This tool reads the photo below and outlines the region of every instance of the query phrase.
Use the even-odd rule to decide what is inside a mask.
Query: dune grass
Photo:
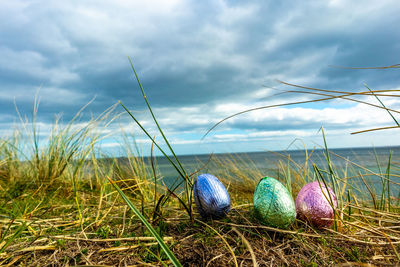
[[[124,158],[107,157],[101,150],[99,128],[105,128],[113,119],[112,108],[97,118],[85,123],[79,123],[80,112],[68,123],[55,122],[47,139],[40,139],[40,130],[35,120],[36,104],[32,121],[23,120],[12,136],[0,140],[0,265],[43,266],[77,266],[81,265],[102,266],[211,266],[353,266],[392,265],[400,262],[400,197],[391,193],[399,191],[399,155],[389,153],[384,161],[375,153],[371,158],[377,162],[374,169],[338,155],[329,149],[329,142],[322,129],[324,165],[313,161],[314,150],[304,149],[304,161],[294,161],[289,154],[272,152],[277,160],[275,168],[267,173],[248,158],[232,154],[228,156],[212,155],[207,162],[199,162],[196,172],[190,173],[174,152],[172,146],[168,145],[169,152],[162,151],[177,173],[178,178],[172,187],[166,188],[155,157],[144,158],[130,136],[125,135],[120,147],[124,152]],[[274,176],[286,185],[294,198],[304,184],[316,180],[333,188],[339,203],[335,211],[334,224],[331,228],[317,229],[299,219],[287,230],[263,226],[255,218],[252,205],[253,193],[257,183],[263,176]],[[232,201],[232,211],[222,220],[202,221],[192,205],[192,185],[197,173],[211,171],[226,185]],[[317,94],[325,94],[321,99],[350,98],[356,94],[348,92],[328,92],[317,90]],[[157,122],[135,71],[141,90],[154,120],[164,141],[169,142]],[[369,90],[357,94],[378,97],[383,93]],[[346,162],[345,166],[335,166],[333,158],[340,158]],[[142,126],[144,131],[153,142],[152,148],[161,148]],[[123,106],[135,122],[142,127],[133,114]],[[393,113],[382,101],[379,107]],[[381,182],[378,188],[373,182],[373,176]]]
[[[263,173],[248,159],[240,156],[221,157],[215,154],[204,169],[218,171],[217,175],[226,184],[232,200],[232,210],[226,219],[215,221],[192,221],[179,200],[173,195],[160,207],[168,191],[162,184],[161,176],[133,147],[123,143],[121,147],[126,148],[126,159],[103,158],[99,152],[94,153],[95,143],[93,139],[84,141],[83,148],[89,150],[84,161],[80,164],[81,152],[69,159],[59,153],[57,158],[63,157],[68,163],[64,170],[58,169],[61,176],[51,180],[39,179],[37,165],[25,158],[11,157],[20,154],[16,152],[17,146],[7,139],[2,144],[2,153],[1,166],[1,214],[0,263],[36,266],[57,265],[116,265],[126,263],[130,265],[172,265],[170,259],[158,245],[157,241],[138,217],[124,203],[107,178],[112,178],[159,236],[183,265],[235,266],[235,262],[244,266],[258,264],[302,266],[346,264],[352,263],[393,264],[399,260],[400,238],[399,226],[400,214],[399,199],[389,194],[390,188],[398,186],[398,159],[393,155],[378,173],[362,168],[359,175],[365,179],[365,185],[354,184],[355,177],[346,176],[346,170],[336,168],[333,163],[317,167],[311,160],[312,151],[305,151],[305,159],[303,163],[294,162],[289,156],[281,155],[274,173]],[[335,227],[322,230],[316,229],[298,220],[289,231],[263,226],[253,217],[252,196],[257,180],[266,175],[278,177],[284,183],[289,183],[294,198],[304,184],[319,177],[332,188],[331,174],[336,177],[336,193],[341,201],[336,211]],[[361,197],[356,191],[367,191],[360,186],[374,187],[366,178],[373,174],[378,176],[382,184],[382,192],[375,189]],[[338,156],[326,148],[327,160]],[[41,148],[50,151],[55,142],[49,142]],[[29,174],[34,180],[26,184],[27,179],[23,174]],[[57,140],[69,140],[63,131],[59,131],[64,137]],[[192,218],[200,218],[195,210]],[[42,158],[52,154],[42,153]],[[377,156],[377,165],[382,163]],[[349,165],[356,165],[349,159]],[[199,168],[205,167],[199,163]]]
[[[342,203],[336,210],[336,227],[319,230],[299,220],[289,229],[284,230],[263,226],[254,217],[252,207],[252,196],[257,180],[267,174],[260,172],[249,159],[233,155],[229,157],[213,156],[206,166],[208,170],[219,170],[218,176],[226,184],[232,200],[232,209],[227,218],[216,221],[198,221],[199,216],[195,210],[193,223],[178,199],[173,196],[159,209],[159,202],[168,191],[162,185],[161,179],[157,183],[157,194],[154,194],[154,178],[152,168],[143,157],[133,150],[129,150],[126,160],[101,158],[92,153],[75,173],[75,162],[69,162],[62,179],[46,185],[35,182],[21,189],[17,182],[26,181],[21,177],[13,177],[13,183],[9,183],[9,178],[1,176],[1,215],[0,263],[36,266],[57,265],[103,265],[114,266],[120,264],[135,265],[172,265],[170,259],[158,245],[157,240],[143,223],[142,218],[148,222],[182,265],[235,266],[235,261],[245,266],[268,265],[314,266],[359,263],[382,264],[393,264],[397,262],[400,245],[400,207],[398,198],[376,190],[362,196],[356,192],[359,185],[352,183],[355,177],[345,176],[345,170],[336,168],[332,163],[328,168],[314,165],[309,154],[303,163],[297,163],[283,154],[277,164],[275,176],[285,183],[289,181],[294,198],[303,185],[318,176],[331,187],[330,172],[337,176],[337,191]],[[382,179],[383,188],[400,186],[393,177],[398,177],[393,154],[392,158],[382,170],[382,174],[366,169],[359,172],[363,178],[373,173]],[[132,204],[137,208],[136,213],[129,209],[108,180],[110,176],[118,185]],[[25,168],[30,168],[24,159],[13,165],[21,168],[20,172],[26,172]],[[18,158],[3,158],[1,168],[5,168]],[[327,149],[331,158],[337,156]],[[136,215],[137,211],[142,215],[140,220]],[[374,207],[373,198],[378,204]],[[366,185],[373,186],[366,181]]]

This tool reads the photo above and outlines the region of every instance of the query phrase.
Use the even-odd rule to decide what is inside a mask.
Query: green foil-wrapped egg
[[[255,190],[254,197],[254,204],[255,214],[258,219],[265,225],[279,228],[287,228],[295,221],[296,215],[296,210],[294,201],[291,195],[284,185],[277,180],[273,178],[269,177],[265,177],[260,180]]]

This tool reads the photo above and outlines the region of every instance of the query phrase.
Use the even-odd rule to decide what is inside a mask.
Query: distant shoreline
[[[269,150],[259,151],[237,152],[226,152],[210,153],[188,154],[177,154],[178,158],[193,157],[202,157],[207,156],[208,158],[211,154],[215,156],[240,155],[252,154],[252,155],[256,154],[267,153],[291,153],[295,152],[296,153],[304,151],[304,149],[290,149],[288,150]],[[351,147],[331,148],[327,148],[331,151],[343,151],[356,150],[360,151],[371,150],[371,151],[376,150],[388,150],[393,149],[400,150],[400,146],[378,146],[376,147]],[[315,148],[314,151],[321,151],[326,150],[323,148]],[[158,155],[153,158],[166,158],[162,155]],[[150,159],[150,156],[144,156],[143,159]],[[307,147],[307,151],[312,151],[313,149]],[[172,153],[167,155],[173,157]],[[124,157],[116,157],[119,158],[126,158]]]

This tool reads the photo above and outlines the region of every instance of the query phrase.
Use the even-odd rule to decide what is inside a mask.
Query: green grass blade
[[[181,164],[174,151],[170,145],[159,124],[154,114],[148,101],[142,85],[137,74],[131,59],[132,58],[128,57],[131,67],[134,73],[140,88],[143,96],[145,100],[147,106],[151,114],[153,119],[157,126],[162,136],[170,150],[178,164],[181,169],[185,175],[186,178],[187,176],[185,170]]]
[[[389,114],[397,125],[398,126],[400,126],[399,122],[396,119],[390,111],[383,103],[373,91],[365,84],[364,85],[371,93],[371,94],[375,96],[375,97],[382,106]]]
[[[337,198],[338,206],[339,207],[341,207],[342,206],[341,195],[339,195],[338,184],[336,177],[336,175],[333,169],[328,147],[325,134],[324,132],[324,128],[322,127],[321,127],[323,138],[325,148],[326,158],[328,164],[329,172],[329,176],[330,176],[333,188],[333,190]]]
[[[338,217],[337,213],[336,208],[334,205],[333,200],[328,188],[328,185],[325,180],[323,176],[318,167],[314,164],[313,165],[314,172],[316,173],[317,182],[318,181],[321,188],[321,192],[323,193],[323,191],[321,185],[321,181],[322,181],[326,189],[328,197],[327,199],[333,210],[334,216],[334,229],[337,230],[337,223]],[[336,193],[335,194],[336,196]]]
[[[383,175],[380,163],[375,148],[374,149],[374,153],[375,161],[376,161],[379,172],[379,176],[381,180],[382,188],[381,196],[380,201],[380,203],[378,207],[379,209],[383,209],[383,208],[385,204],[385,197],[386,181],[383,177]]]
[[[151,140],[154,144],[161,152],[167,159],[176,170],[179,174],[180,176],[185,177],[184,175],[178,167],[157,143],[145,129],[140,123],[133,115],[125,106],[120,100],[120,105],[125,109],[130,116],[142,130]]]
[[[191,200],[191,190],[190,190],[193,186],[193,185],[186,174],[181,171],[172,160],[157,143],[155,140],[140,123],[127,108],[123,105],[121,101],[119,101],[120,104],[126,111],[136,123],[148,137],[152,142],[162,153],[183,179],[183,182],[185,182],[185,191],[188,202],[187,208],[188,207],[190,208],[186,211],[188,211],[188,215],[192,218],[191,205],[192,201]],[[169,198],[169,192],[168,194],[164,199],[163,205]],[[171,190],[174,191],[178,188],[178,186],[174,188]]]
[[[191,195],[190,195],[193,185],[188,176],[184,168],[175,153],[163,132],[154,114],[148,101],[143,87],[137,74],[131,59],[132,58],[128,57],[131,67],[133,71],[142,93],[144,99],[153,119],[156,124],[158,129],[162,136],[169,149],[178,165],[180,169],[179,173],[182,177],[185,183],[185,192],[188,204],[189,210],[189,216],[192,217],[191,206]]]
[[[148,248],[145,249],[149,252],[147,253],[149,253],[153,256],[158,259],[161,264],[166,267],[168,267],[168,265],[164,263],[160,257],[154,253]]]
[[[375,196],[373,192],[367,182],[364,178],[360,171],[359,172],[359,176],[370,194],[373,204],[375,209],[378,209],[378,207],[376,203]]]
[[[2,253],[15,239],[19,237],[26,228],[28,226],[25,221],[23,224],[19,226],[15,233],[10,237],[0,249],[0,253]]]
[[[348,204],[350,204],[351,203],[350,190],[347,190],[347,200]],[[349,205],[348,208],[348,215],[350,219],[351,217],[351,206]]]
[[[391,199],[390,188],[390,177],[391,163],[392,151],[390,151],[389,155],[388,166],[387,164],[386,174],[387,192],[388,210],[390,213],[391,206],[390,197]]]
[[[181,267],[182,266],[178,260],[168,247],[164,242],[157,232],[146,219],[141,213],[133,204],[129,199],[124,193],[119,186],[109,179],[110,182],[118,192],[132,211],[134,212],[136,216],[138,216],[141,221],[156,239],[160,246],[166,254],[171,261],[173,265],[177,267]]]
[[[8,232],[9,232],[14,221],[14,219],[10,221],[7,228],[3,231],[5,232],[1,232],[0,237],[0,244],[3,243],[4,240]]]
[[[291,176],[290,163],[290,159],[288,159],[287,168],[286,182],[286,186],[290,194],[291,196],[292,194],[292,181]]]

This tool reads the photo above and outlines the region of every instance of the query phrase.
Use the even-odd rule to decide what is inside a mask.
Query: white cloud
[[[329,104],[327,108],[312,107],[306,108],[302,107],[274,108],[255,111],[232,118],[218,126],[206,139],[200,142],[200,138],[210,127],[221,119],[239,110],[243,110],[253,107],[253,104],[233,103],[222,104],[214,106],[204,105],[177,108],[155,108],[154,111],[163,130],[173,144],[219,143],[261,141],[288,138],[288,139],[320,137],[319,129],[323,126],[331,136],[350,135],[351,132],[378,127],[394,125],[392,120],[385,110],[380,109],[362,104],[344,105],[335,105],[334,103]],[[150,117],[142,117],[142,121],[147,123],[147,128],[152,134],[158,134],[155,126]],[[395,99],[386,102],[388,106],[399,105],[399,100]],[[268,102],[262,102],[257,105],[268,105]],[[140,134],[140,130],[135,130],[135,134]],[[130,128],[132,133],[134,128]]]
[[[221,119],[234,113],[255,107],[309,99],[314,96],[284,94],[272,97],[275,92],[261,86],[279,86],[274,80],[279,79],[302,85],[358,90],[364,81],[378,88],[392,88],[399,85],[398,72],[386,71],[366,72],[328,68],[327,65],[383,65],[398,63],[391,62],[398,49],[399,6],[396,1],[362,1],[354,2],[340,1],[296,3],[290,1],[253,3],[234,3],[226,1],[199,2],[175,1],[103,1],[48,1],[45,6],[41,1],[2,1],[0,5],[0,72],[0,89],[1,115],[15,112],[8,109],[14,99],[26,107],[31,104],[37,88],[43,86],[40,92],[42,103],[57,105],[57,111],[66,114],[78,109],[98,93],[99,99],[93,111],[99,113],[119,99],[134,107],[136,115],[152,135],[158,133],[153,123],[144,113],[142,100],[132,79],[126,55],[132,56],[139,75],[149,95],[159,122],[174,143],[182,146],[199,144],[195,139]],[[347,134],[350,130],[392,125],[393,121],[385,111],[359,104],[351,105],[342,101],[303,106],[293,106],[259,110],[230,119],[219,126],[205,142],[265,140],[294,137],[310,137],[323,125],[336,133]],[[97,131],[109,134],[120,131],[119,125]],[[122,127],[129,133],[140,133],[140,129],[129,124]],[[399,109],[400,101],[383,99],[387,105]],[[138,143],[149,142],[139,134]],[[39,112],[54,112],[53,108]]]

